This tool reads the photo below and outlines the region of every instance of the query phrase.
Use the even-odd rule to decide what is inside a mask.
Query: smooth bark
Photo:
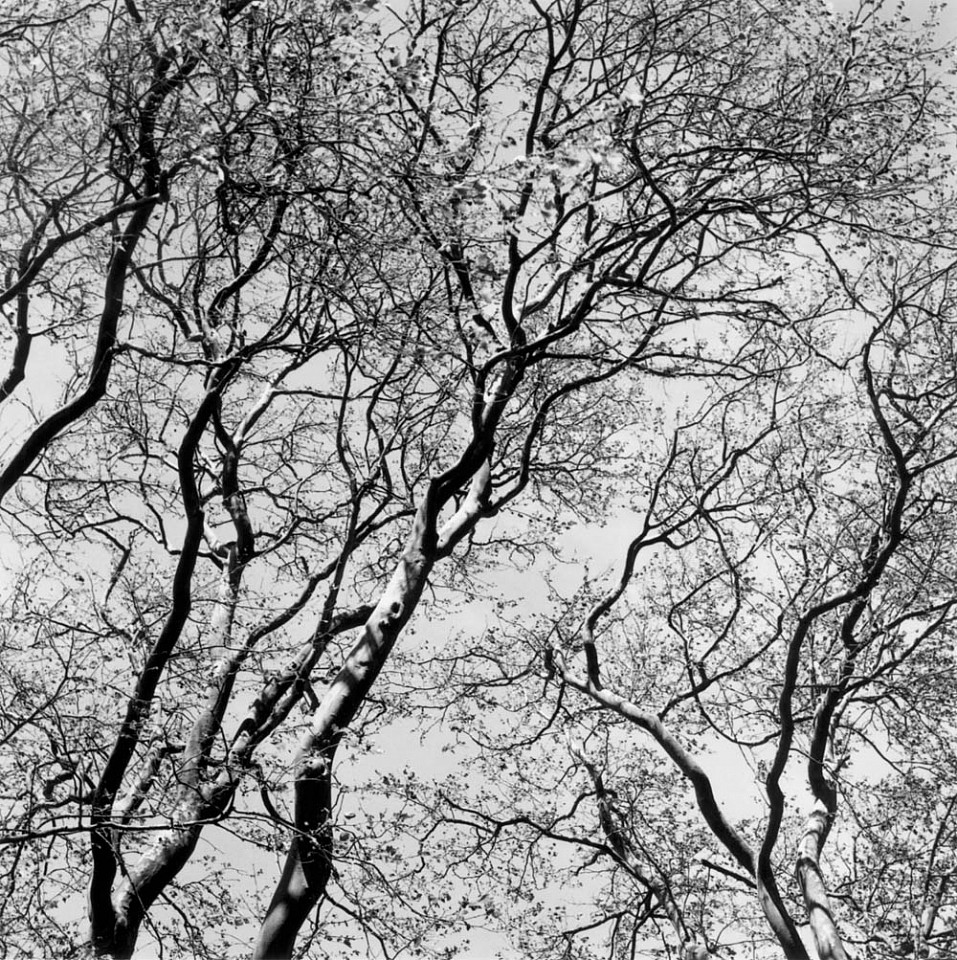
[[[388,584],[365,625],[363,635],[348,656],[320,704],[310,730],[303,740],[296,762],[295,834],[278,884],[260,930],[253,954],[255,960],[291,957],[298,931],[325,891],[331,873],[333,850],[331,817],[333,760],[342,735],[361,707],[401,633],[413,615],[434,564],[451,553],[456,544],[489,512],[491,439],[475,440],[452,469],[432,480],[418,511],[404,552]],[[520,372],[511,371],[488,406],[481,425],[487,437],[494,431],[508,394],[520,378]],[[457,482],[470,476],[469,491],[452,517],[436,533],[436,523],[441,506],[451,498]]]
[[[803,894],[812,933],[819,960],[848,960],[834,920],[832,910],[819,864],[820,855],[829,827],[829,814],[822,804],[818,803],[808,818],[797,863],[796,874]]]
[[[331,815],[331,780],[333,759],[343,733],[357,713],[393,647],[400,632],[411,617],[434,562],[435,550],[428,550],[424,507],[420,511],[411,539],[387,587],[366,624],[361,638],[352,650],[326,694],[301,747],[296,762],[295,822],[297,830],[287,855],[282,874],[264,919],[253,954],[254,958],[290,958],[298,931],[324,891],[330,876],[333,853]]]

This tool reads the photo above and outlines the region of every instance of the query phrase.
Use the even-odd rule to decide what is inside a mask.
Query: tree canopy
[[[115,0],[10,1],[0,35],[0,244],[5,370],[0,392],[0,769],[2,773],[0,956],[504,956],[509,957],[951,957],[957,947],[957,760],[953,693],[957,679],[957,313],[953,53],[903,9],[868,0],[849,10],[814,0],[363,0]]]

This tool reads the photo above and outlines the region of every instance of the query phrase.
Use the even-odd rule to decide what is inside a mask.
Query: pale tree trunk
[[[332,856],[331,791],[332,762],[342,733],[356,714],[416,604],[433,562],[419,547],[410,545],[365,627],[362,637],[353,649],[323,699],[296,760],[295,821],[297,832],[292,841],[281,877],[267,911],[254,952],[256,958],[290,957],[299,930],[325,890],[331,873]]]
[[[780,943],[786,960],[810,960],[807,950],[802,941],[792,918],[786,909],[772,873],[768,875],[771,880],[763,880],[760,875],[762,871],[757,871],[755,875],[758,901],[769,925]]]
[[[299,599],[264,626],[252,632],[241,649],[232,650],[233,625],[245,566],[254,554],[252,527],[237,481],[238,445],[243,439],[247,421],[228,444],[222,479],[224,498],[236,529],[236,542],[226,548],[210,540],[189,468],[193,452],[219,389],[215,384],[184,441],[181,454],[184,497],[192,531],[189,569],[176,579],[180,585],[173,611],[181,627],[192,606],[188,586],[201,529],[212,549],[225,560],[219,597],[206,637],[216,664],[209,676],[204,707],[194,722],[185,747],[150,749],[139,780],[124,801],[112,801],[122,777],[122,767],[109,794],[104,793],[101,816],[120,826],[100,838],[101,865],[93,874],[90,892],[90,913],[94,947],[98,953],[124,959],[132,954],[141,924],[149,909],[192,856],[204,825],[222,815],[228,808],[255,747],[273,727],[260,728],[262,717],[257,714],[248,720],[249,732],[236,737],[220,775],[208,782],[208,764],[239,670],[260,639],[290,620],[305,607],[323,573],[311,577]],[[180,784],[169,828],[154,833],[150,844],[132,865],[122,865],[122,878],[114,892],[112,885],[116,865],[121,863],[120,842],[122,831],[145,802],[164,755],[176,752],[184,753],[177,777]],[[332,636],[361,624],[367,609],[326,618],[278,682],[268,683],[257,699],[256,708],[268,718],[281,707],[286,713],[302,691],[296,682],[307,677]],[[137,691],[145,690],[144,677],[150,676],[153,690],[165,662],[158,660],[141,676]],[[141,710],[149,697],[135,696],[136,710]],[[171,646],[168,642],[162,647],[167,656]]]
[[[819,865],[820,856],[829,828],[831,816],[823,803],[819,801],[808,818],[797,863],[796,873],[803,895],[811,930],[819,960],[847,960],[847,955],[833,918],[830,902]]]
[[[915,947],[915,954],[919,956],[929,954],[930,950],[929,942],[933,935],[942,900],[954,874],[946,873],[939,878],[933,893],[929,894],[930,877],[928,877],[925,887],[929,892],[925,895],[926,905],[921,913],[920,938]],[[951,800],[952,807],[957,797]]]
[[[105,952],[118,960],[127,960],[132,956],[143,919],[160,894],[186,864],[194,851],[201,829],[192,811],[182,810],[176,812],[176,820],[190,825],[164,830],[154,841],[149,849],[124,878],[112,897],[114,917],[111,948]]]
[[[524,374],[522,363],[507,363],[495,387],[487,387],[484,376],[476,384],[476,395],[482,398],[474,436],[454,467],[431,480],[416,513],[406,547],[391,578],[366,623],[362,637],[349,654],[318,707],[309,733],[305,736],[296,759],[295,818],[296,832],[287,855],[282,875],[266,913],[252,954],[256,960],[290,958],[301,926],[324,893],[332,872],[332,766],[337,746],[367,696],[401,632],[413,615],[434,564],[449,554],[483,517],[495,512],[491,502],[491,463],[495,431],[506,405]],[[439,511],[468,483],[468,492],[453,516],[438,530]]]
[[[157,898],[189,860],[204,826],[222,815],[228,808],[253,750],[272,725],[262,723],[262,717],[250,718],[251,731],[238,737],[218,778],[206,783],[203,777],[215,734],[219,732],[235,674],[261,635],[265,635],[274,626],[285,622],[301,609],[311,591],[307,588],[300,599],[265,628],[253,633],[242,650],[224,658],[211,678],[204,709],[195,721],[185,751],[180,774],[182,781],[173,817],[174,826],[158,832],[145,852],[126,871],[112,898],[112,929],[108,953],[118,959],[131,956],[142,921]],[[286,683],[268,684],[257,700],[256,709],[270,719],[275,711],[287,712],[296,696],[292,691],[297,677],[308,673],[332,636],[357,627],[369,610],[362,608],[337,616],[301,650],[285,674]],[[135,789],[114,815],[118,824],[128,823],[142,804],[157,772],[163,751],[153,751],[147,759],[146,769]],[[234,608],[238,593],[233,590],[227,601]],[[229,634],[216,638],[229,643]],[[227,611],[229,622],[233,613]]]
[[[290,957],[300,928],[323,894],[331,874],[333,851],[331,814],[332,802],[332,765],[339,741],[364,701],[401,632],[413,614],[432,569],[489,510],[490,466],[484,456],[473,469],[469,493],[458,510],[436,535],[436,519],[440,505],[449,498],[440,492],[451,488],[441,480],[433,480],[417,514],[406,548],[389,582],[367,622],[362,637],[350,653],[322,700],[296,758],[295,824],[297,831],[288,852],[283,872],[265,916],[253,953],[255,960],[283,960]],[[464,455],[456,473],[482,453],[475,447]]]

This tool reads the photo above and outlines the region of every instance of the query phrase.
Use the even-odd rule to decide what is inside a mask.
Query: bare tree
[[[608,590],[587,584],[536,632],[522,624],[511,645],[465,651],[447,682],[457,698],[445,702],[453,717],[476,710],[475,688],[486,688],[490,710],[517,712],[517,729],[475,736],[483,765],[533,772],[510,805],[468,780],[442,785],[444,819],[469,827],[477,857],[528,857],[552,841],[578,846],[612,870],[599,916],[580,927],[544,938],[550,952],[607,923],[624,954],[660,923],[683,957],[705,956],[745,942],[757,947],[771,938],[789,956],[843,957],[860,948],[906,955],[948,948],[954,907],[949,892],[952,749],[939,735],[950,726],[951,707],[940,691],[952,676],[953,571],[949,561],[954,519],[950,490],[956,452],[953,426],[952,265],[925,253],[910,263],[899,249],[851,279],[835,262],[839,287],[854,300],[856,329],[840,324],[829,353],[807,362],[825,366],[791,391],[778,393],[770,425],[746,445],[731,446],[744,427],[723,409],[718,430],[707,419],[683,425],[647,482],[642,518]],[[716,781],[716,754],[735,767],[736,785]],[[707,466],[712,436],[722,436],[723,457]],[[519,833],[524,842],[497,854],[508,833]],[[523,655],[544,657],[533,672]],[[554,696],[542,704],[541,682]]]
[[[0,35],[11,92],[4,93],[6,290],[13,341],[3,406],[10,437],[0,488],[20,571],[6,599],[3,736],[12,754],[4,852],[34,885],[10,887],[3,908],[18,934],[59,950],[75,936],[54,900],[75,911],[79,876],[88,882],[91,943],[97,955],[132,956],[141,927],[172,911],[185,950],[204,950],[200,919],[226,882],[214,872],[196,892],[182,881],[212,825],[265,847],[285,837],[285,865],[262,915],[255,956],[291,956],[303,926],[336,877],[334,761],[347,730],[376,726],[373,686],[422,607],[441,613],[450,589],[476,594],[483,571],[500,556],[544,555],[560,530],[615,509],[638,463],[654,472],[644,523],[611,594],[593,597],[580,634],[565,628],[584,596],[560,615],[524,675],[561,683],[597,704],[583,717],[646,728],[694,785],[701,810],[788,956],[806,955],[778,875],[784,768],[806,726],[801,659],[819,625],[843,616],[843,663],[818,677],[808,779],[821,810],[808,821],[799,876],[819,937],[829,937],[819,855],[834,814],[834,748],[860,686],[867,607],[907,556],[904,517],[944,530],[915,497],[950,460],[932,450],[949,411],[943,372],[919,389],[896,385],[925,310],[940,328],[949,308],[917,267],[891,290],[888,307],[856,284],[875,272],[837,265],[830,243],[837,237],[866,251],[891,234],[903,248],[945,210],[935,154],[943,100],[931,75],[938,52],[865,6],[853,18],[810,21],[811,7],[738,3],[427,3],[396,11],[373,3],[188,5],[162,0],[147,4],[56,3]],[[678,636],[720,595],[733,605],[704,655],[684,651],[687,683],[657,717],[607,682],[597,635],[622,601],[646,550],[720,557],[718,573],[690,569],[668,625]],[[814,426],[810,391],[819,387],[840,410],[869,410],[883,448],[879,495],[857,515],[837,512],[833,570],[814,551],[787,559],[798,579],[768,640],[759,643],[750,567],[776,555],[783,536],[807,536],[817,512],[812,466],[830,472],[845,450]],[[756,677],[777,694],[766,828],[756,846],[717,809],[705,776],[661,724],[673,711],[686,729],[700,709],[716,735],[769,722],[760,696],[716,719],[707,700]],[[643,925],[663,910],[688,957],[711,949],[658,866],[649,865],[608,774],[584,746],[566,762],[586,771],[603,852],[652,896]],[[838,310],[888,314],[859,354],[867,406],[846,374],[831,374],[821,328]],[[947,622],[944,586],[902,600],[896,630],[926,609]],[[18,397],[43,374],[61,379],[62,399]],[[801,295],[801,263],[820,264],[827,290]],[[691,383],[692,416],[663,390]],[[867,516],[869,545],[849,566]],[[587,656],[584,674],[572,665],[577,643]]]

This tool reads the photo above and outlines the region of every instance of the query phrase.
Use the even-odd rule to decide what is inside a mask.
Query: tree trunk
[[[423,548],[426,527],[423,508],[419,513],[411,541],[390,582],[366,624],[363,636],[353,649],[323,699],[297,758],[295,824],[298,832],[291,845],[280,880],[264,919],[253,955],[256,960],[290,958],[299,929],[324,892],[330,876],[333,853],[331,815],[331,782],[333,758],[343,731],[354,718],[417,603],[434,561]]]
[[[331,874],[333,845],[327,809],[324,818],[326,822],[317,840],[310,841],[300,837],[294,838],[284,866],[282,874],[262,925],[253,956],[258,959],[291,957],[298,932],[325,889]]]
[[[834,920],[828,896],[819,865],[820,852],[829,827],[829,815],[824,805],[818,802],[808,819],[796,868],[797,878],[801,887],[819,960],[848,960]]]
[[[201,831],[193,816],[191,825],[166,831],[154,841],[150,848],[130,870],[111,899],[113,922],[109,932],[101,929],[94,947],[98,955],[127,960],[132,956],[142,921],[159,895],[180,871],[193,853]]]
[[[388,584],[365,625],[364,633],[349,655],[320,704],[298,755],[295,810],[297,834],[288,854],[283,873],[265,917],[253,954],[255,960],[290,958],[299,928],[324,892],[331,873],[333,850],[331,831],[331,780],[334,755],[342,735],[361,707],[404,626],[410,621],[435,562],[447,555],[489,510],[491,441],[475,442],[469,446],[457,465],[441,477],[433,479],[417,513],[406,548]],[[436,532],[438,513],[460,482],[470,478],[469,492],[451,518]],[[492,431],[508,394],[500,387],[495,406],[484,427]],[[507,390],[513,389],[517,379],[511,380]]]

